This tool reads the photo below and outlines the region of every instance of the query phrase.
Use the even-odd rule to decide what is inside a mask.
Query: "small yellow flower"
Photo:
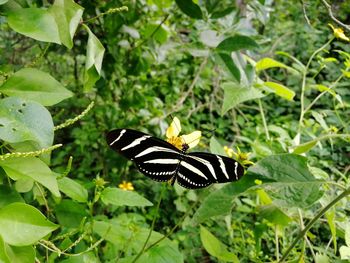
[[[252,161],[248,160],[250,153],[245,153],[241,152],[239,147],[237,147],[237,153],[232,149],[226,146],[224,146],[224,149],[229,158],[233,158],[244,166],[254,165],[254,163]]]
[[[129,182],[123,181],[122,183],[118,185],[119,188],[123,190],[129,191],[133,191],[134,189],[134,188],[131,182]]]
[[[350,40],[344,33],[343,29],[339,28],[334,28],[333,25],[329,24],[328,25],[332,28],[334,36],[339,39],[346,41],[348,41],[349,43]]]
[[[332,125],[329,127],[329,131],[332,133],[338,133],[339,129],[336,127]]]
[[[178,118],[176,117],[175,116],[172,122],[166,131],[167,142],[168,142],[173,145],[177,148],[181,150],[182,150],[185,144],[189,147],[187,148],[192,148],[196,146],[199,142],[200,141],[201,133],[200,131],[195,131],[187,135],[183,135],[179,136],[179,135],[181,131],[181,124]]]

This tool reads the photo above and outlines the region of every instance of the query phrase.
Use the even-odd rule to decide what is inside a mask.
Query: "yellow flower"
[[[119,188],[123,190],[129,191],[133,191],[134,189],[134,188],[131,182],[129,182],[123,181],[122,183],[118,185]]]
[[[172,122],[166,131],[167,142],[168,142],[173,145],[177,148],[181,150],[183,150],[185,145],[189,147],[187,148],[192,148],[196,146],[199,142],[200,141],[201,133],[200,131],[195,131],[187,135],[183,135],[179,136],[179,135],[181,131],[181,124],[178,118],[176,117],[175,116]]]
[[[329,24],[328,25],[332,28],[334,36],[339,39],[346,41],[350,41],[350,40],[344,33],[343,29],[339,28],[334,28],[333,25]]]
[[[233,158],[244,166],[254,165],[254,163],[252,161],[248,160],[250,153],[245,153],[241,152],[239,147],[237,147],[237,153],[232,149],[226,146],[224,146],[224,149],[228,157]]]

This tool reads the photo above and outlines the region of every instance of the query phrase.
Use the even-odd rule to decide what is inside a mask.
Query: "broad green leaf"
[[[34,207],[26,204],[20,203],[14,203],[0,209],[0,234],[5,242],[11,245],[18,246],[26,246],[31,245],[35,243],[59,227],[46,219],[47,218],[38,210]]]
[[[311,141],[301,144],[295,147],[293,151],[294,154],[301,154],[306,152],[310,150],[317,144],[317,140],[311,140]]]
[[[90,91],[96,82],[100,77],[103,58],[105,50],[105,49],[99,40],[91,31],[85,24],[84,26],[88,32],[89,36],[87,46],[87,50],[85,66],[84,79],[84,90],[86,91]]]
[[[340,256],[342,260],[350,260],[350,247],[345,246],[341,246],[339,250]]]
[[[37,8],[23,8],[14,10],[8,13],[8,22],[11,28],[15,31],[24,35],[40,41],[49,42],[60,44],[61,43],[59,35],[59,32],[54,16],[46,10]]]
[[[12,262],[29,263],[33,263],[35,260],[35,255],[36,253],[34,248],[32,247],[34,246],[11,246],[6,244],[6,252],[11,263]]]
[[[348,223],[346,224],[345,233],[345,242],[348,247],[350,247],[350,224]]]
[[[180,252],[175,244],[170,245],[170,244],[165,243],[161,243],[161,244],[154,247],[153,247],[145,252],[137,261],[137,262],[144,263],[183,263],[184,261],[183,256]]]
[[[200,225],[200,233],[201,241],[206,251],[211,255],[219,259],[220,260],[227,262],[240,262],[238,258],[234,253],[227,250],[227,246],[225,245],[220,241],[211,233],[204,227]]]
[[[219,53],[218,55],[219,59],[219,63],[227,69],[227,70],[237,82],[240,82],[241,78],[241,74],[239,69],[235,64],[232,59],[231,55],[224,53]]]
[[[0,100],[0,139],[1,139],[9,143],[17,143],[26,141],[30,141],[34,143],[33,148],[36,149],[40,149],[48,147],[52,145],[54,133],[54,127],[51,115],[44,106],[36,102],[28,101],[15,97],[9,97],[4,99]]]
[[[277,95],[281,97],[290,101],[293,101],[294,95],[295,97],[295,92],[292,90],[291,90],[283,85],[279,84],[275,82],[264,82],[264,86],[268,87],[270,89]]]
[[[58,29],[60,40],[66,47],[71,48],[73,47],[73,38],[80,21],[82,17],[83,11],[84,9],[73,1],[71,0],[55,0],[53,5],[47,10],[55,19]]]
[[[198,19],[202,19],[203,15],[201,10],[200,7],[191,0],[175,0],[176,3],[182,12],[192,18]]]
[[[55,208],[55,213],[58,221],[60,225],[69,228],[78,228],[83,220],[85,218],[89,216],[88,212],[86,211],[86,207],[83,205],[71,200],[62,200]]]
[[[153,23],[146,25],[146,27],[144,33],[144,38],[146,38],[146,39],[151,37],[155,40],[160,44],[164,44],[167,41],[168,37],[168,31],[166,28],[163,24],[161,25]]]
[[[11,188],[8,186],[4,185],[0,185],[0,208],[1,208],[9,204],[16,202],[23,202],[24,204],[24,201],[20,194],[12,188]]]
[[[295,154],[282,154],[280,155],[271,155],[261,160],[253,166],[248,169],[249,172],[262,177],[262,181],[267,183],[262,185],[269,194],[271,196],[277,201],[274,202],[284,206],[300,207],[302,208],[307,207],[315,203],[323,194],[320,190],[320,185],[322,181],[315,179],[308,169],[306,158]]]
[[[325,91],[332,95],[332,96],[336,96],[336,92],[328,87],[324,85],[318,84],[314,85],[310,85],[311,88],[314,88],[320,91],[320,92],[324,92]]]
[[[152,206],[153,204],[149,201],[135,192],[131,191],[121,190],[123,189],[107,187],[102,191],[101,196],[101,200],[106,204],[110,204],[118,206]]]
[[[235,35],[235,36],[224,39],[216,48],[216,52],[223,53],[229,53],[243,49],[253,49],[259,47],[257,43],[251,38],[246,36],[239,35]]]
[[[15,183],[15,189],[20,193],[25,193],[31,191],[34,185],[34,180],[29,177],[19,177],[19,178]]]
[[[255,67],[257,71],[265,70],[271,68],[279,67],[280,68],[288,68],[288,66],[282,63],[270,58],[263,58],[256,63]]]
[[[304,72],[306,68],[304,64],[299,60],[297,58],[286,52],[281,51],[277,51],[276,54],[279,55],[284,56],[294,61],[299,67],[301,72]]]
[[[82,185],[71,179],[66,177],[64,177],[58,180],[58,184],[59,190],[65,194],[69,197],[76,201],[85,203],[88,199],[88,193],[87,191]]]
[[[61,260],[58,262],[63,263],[95,263],[100,262],[100,261],[92,251],[81,254],[83,255],[73,256],[68,256],[70,257],[64,260]]]
[[[290,217],[286,214],[279,208],[275,205],[274,204],[270,204],[268,205],[260,206],[257,208],[260,216],[263,218],[276,225],[286,226],[292,221]]]
[[[224,92],[224,98],[223,105],[221,111],[222,115],[239,104],[245,101],[251,100],[264,97],[265,95],[259,90],[253,87],[250,88],[246,87],[241,87],[233,83],[228,82],[223,84]]]
[[[0,0],[0,5],[2,5],[8,2],[8,0]]]
[[[0,234],[0,262],[3,263],[11,263],[11,261],[8,255],[7,251],[8,245],[5,243],[4,242]]]
[[[326,254],[322,254],[316,253],[315,259],[315,263],[330,263],[328,256]]]
[[[210,143],[210,149],[211,153],[226,156],[226,152],[225,152],[224,148],[217,139],[213,136],[212,138],[211,136]]]
[[[37,102],[45,106],[50,106],[56,104],[65,99],[70,97],[74,94],[68,90],[60,83],[49,74],[39,70],[32,68],[26,68],[18,71],[7,80],[0,88],[0,92],[5,94],[9,96],[15,96],[19,97],[23,99],[32,100]]]
[[[211,193],[203,200],[201,205],[196,211],[191,221],[195,224],[203,222],[208,219],[214,216],[223,215],[229,214],[232,208],[234,199],[239,195],[243,193],[250,188],[256,185],[255,180],[259,178],[254,175],[250,174],[246,174],[238,181],[233,183],[229,183],[224,186],[220,189],[216,191]]]
[[[49,189],[54,196],[59,197],[60,195],[58,188],[57,181],[56,177],[50,169],[44,162],[39,159],[35,157],[25,157],[23,158],[14,158],[0,161],[0,165],[4,170],[9,177],[14,180],[25,179],[31,178],[33,180],[41,184],[45,187]]]

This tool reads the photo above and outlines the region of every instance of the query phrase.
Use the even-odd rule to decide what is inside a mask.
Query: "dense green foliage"
[[[250,0],[245,1],[213,0],[197,1],[179,0],[99,1],[84,1],[60,0],[50,1],[0,0],[0,146],[0,262],[212,262],[339,262],[350,259],[349,185],[350,161],[350,53],[349,40],[339,27],[340,21],[349,21],[349,4],[345,1],[332,1],[332,7],[325,0],[307,1]],[[133,128],[162,138],[173,116],[180,118],[184,134],[199,129],[203,134],[198,150],[235,156],[248,169],[242,179],[236,182],[195,190],[155,182],[139,173],[132,163],[110,150],[103,135],[113,128]]]

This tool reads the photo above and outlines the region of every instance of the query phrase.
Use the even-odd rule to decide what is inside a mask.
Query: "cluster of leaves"
[[[0,59],[0,140],[1,144],[0,167],[0,259],[4,262],[169,262],[201,262],[208,257],[225,262],[285,260],[289,256],[299,260],[322,262],[335,261],[340,253],[341,259],[349,259],[349,223],[346,217],[346,198],[350,193],[347,178],[349,171],[349,133],[350,93],[347,87],[350,74],[350,55],[348,46],[333,37],[326,21],[314,25],[318,33],[302,19],[289,19],[287,15],[302,18],[307,14],[320,15],[319,6],[307,10],[301,5],[252,0],[245,4],[232,5],[232,1],[210,0],[199,2],[182,0],[114,1],[86,2],[80,5],[71,0],[55,0],[53,4],[15,0],[2,0],[0,4],[0,12],[4,19],[0,20],[3,53]],[[224,145],[237,145],[244,151],[252,151],[251,158],[257,163],[247,169],[247,174],[238,182],[196,191],[156,184],[138,174],[134,168],[118,155],[111,155],[103,138],[104,131],[117,127],[133,127],[154,134],[164,133],[169,117],[176,112],[186,128],[196,126],[205,134],[215,128],[216,137],[201,142],[201,147],[225,156]],[[279,42],[282,34],[291,41]],[[124,183],[117,187],[124,179],[133,183]],[[294,231],[295,235],[285,234]]]

